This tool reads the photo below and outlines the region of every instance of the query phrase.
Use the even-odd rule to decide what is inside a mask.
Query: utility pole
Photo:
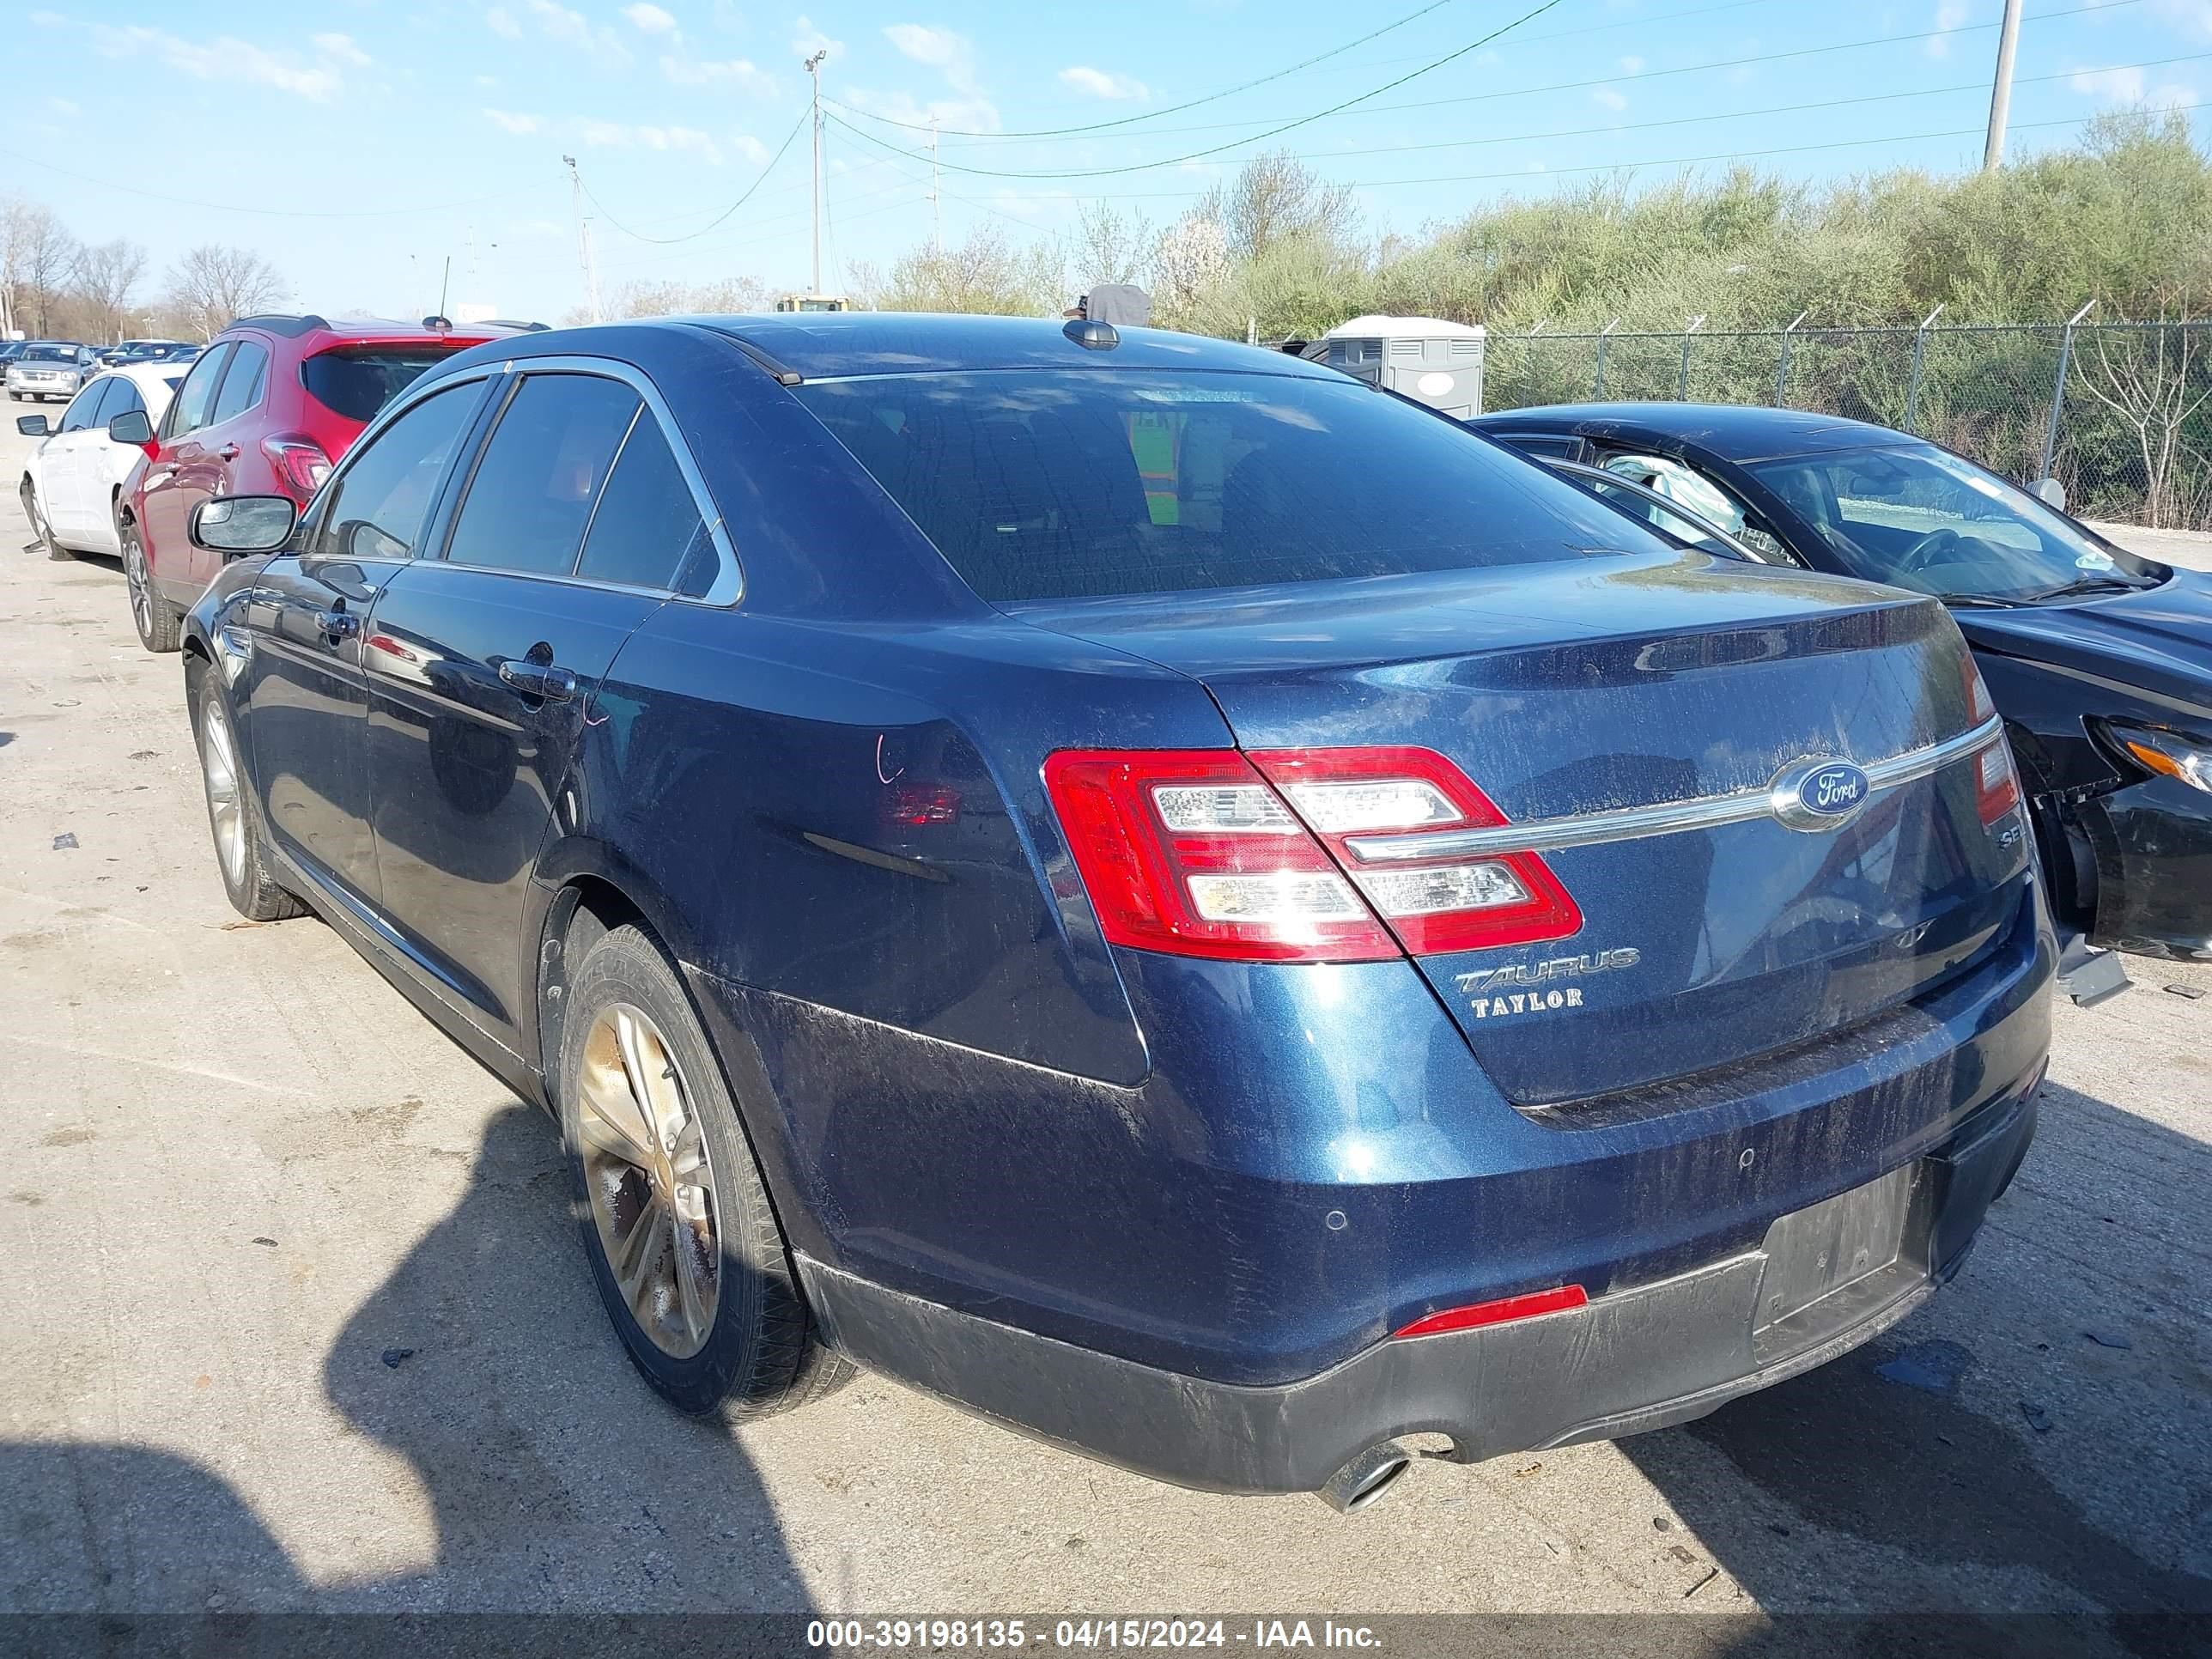
[[[939,116],[933,114],[931,128],[932,185],[929,195],[933,213],[933,252],[941,258],[942,252],[940,194],[940,172],[939,161]]]
[[[822,293],[821,237],[823,184],[822,164],[822,123],[819,70],[829,51],[825,46],[804,60],[805,69],[812,77],[812,264],[811,292],[817,295]]]
[[[601,306],[593,258],[589,221],[584,211],[584,199],[580,173],[574,156],[565,155],[561,158],[572,174],[572,201],[578,227],[580,263],[585,281],[590,321],[595,325],[603,320]]]
[[[2021,15],[2021,0],[2005,0],[1983,164],[1984,173],[1996,171],[2002,164],[2018,35]]]

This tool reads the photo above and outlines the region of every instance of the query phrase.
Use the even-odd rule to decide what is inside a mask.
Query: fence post
[[[1595,368],[1592,396],[1595,401],[1602,401],[1607,337],[1618,325],[1618,317],[1609,321],[1598,337]]]
[[[2068,321],[2063,332],[2051,408],[2037,480],[2050,477],[2062,416],[2063,394],[2075,329],[2096,302],[2094,298],[2083,305]]]
[[[1684,334],[1678,383],[1678,401],[1687,401],[1687,386],[1692,337],[1705,321],[1705,315],[1701,313],[1690,319]]]
[[[1792,338],[1796,331],[1809,314],[1808,306],[1783,331],[1777,382],[1775,403],[1778,407],[1787,407],[1786,384]]]
[[[1940,303],[1923,320],[1916,334],[1914,343],[1907,407],[1904,426],[1905,431],[1917,434],[1917,405],[1922,387],[1925,341],[1929,329],[1945,307],[1944,303]]]

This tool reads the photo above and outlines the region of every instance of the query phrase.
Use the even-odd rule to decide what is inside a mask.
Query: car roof
[[[1924,441],[1885,427],[1818,412],[1744,405],[1652,402],[1547,405],[1498,411],[1476,417],[1469,423],[1486,432],[1545,432],[1626,439],[1659,439],[1693,444],[1728,461],[1746,462],[1826,451],[1917,445]]]
[[[1205,337],[1148,328],[1117,327],[1118,344],[1097,350],[1079,344],[1059,319],[903,313],[847,312],[697,317],[635,324],[644,328],[680,324],[709,330],[743,343],[806,380],[866,374],[1057,367],[1237,371],[1339,380],[1340,373],[1284,354]],[[558,333],[530,337],[535,341],[558,340]]]
[[[100,378],[126,378],[143,386],[151,385],[160,386],[165,393],[172,389],[167,384],[167,380],[189,370],[189,364],[169,362],[166,363],[143,363],[122,365],[105,371]]]
[[[510,335],[512,328],[492,325],[457,325],[449,330],[428,328],[418,322],[360,318],[330,319],[313,314],[264,313],[238,318],[208,343],[208,346],[243,333],[257,333],[304,342],[303,355],[310,355],[334,345],[357,342],[453,343],[456,349]]]

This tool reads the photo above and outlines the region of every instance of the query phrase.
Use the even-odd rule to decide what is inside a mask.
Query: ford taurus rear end
[[[1464,1461],[1667,1425],[1821,1363],[1903,1318],[1955,1270],[2027,1146],[2046,1053],[2052,951],[2009,757],[1985,692],[1943,609],[1901,592],[1681,553],[1465,430],[1308,367],[1137,334],[1090,353],[1050,343],[975,368],[916,348],[872,368],[854,352],[786,374],[824,467],[845,467],[872,506],[817,544],[928,548],[978,603],[921,630],[872,622],[864,678],[911,692],[915,724],[848,763],[891,815],[826,838],[922,877],[809,912],[817,956],[866,945],[878,978],[920,950],[927,982],[847,1018],[796,981],[765,995],[738,968],[709,979],[786,1111],[769,1164],[793,1201],[795,1255],[825,1337],[854,1357],[1014,1425],[1172,1481],[1232,1491],[1320,1490],[1356,1504],[1403,1467],[1398,1437],[1435,1432]],[[754,346],[799,353],[829,336],[793,331]]]

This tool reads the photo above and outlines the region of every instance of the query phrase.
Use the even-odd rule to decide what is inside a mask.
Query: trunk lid
[[[1954,625],[1934,601],[1836,578],[1725,566],[1695,556],[1595,559],[1559,565],[1006,607],[1032,624],[1129,652],[1190,674],[1206,686],[1248,750],[1398,744],[1435,750],[1456,764],[1515,825],[1759,794],[1735,821],[1547,848],[1540,855],[1583,913],[1578,933],[1545,943],[1416,957],[1494,1080],[1519,1104],[1545,1107],[1660,1083],[1832,1034],[1898,1005],[1958,972],[2010,921],[2027,848],[2016,818],[1982,823],[1972,757],[1874,790],[1856,817],[1792,830],[1764,805],[1780,773],[1808,757],[1838,757],[1873,769],[1972,730],[1966,653]]]

